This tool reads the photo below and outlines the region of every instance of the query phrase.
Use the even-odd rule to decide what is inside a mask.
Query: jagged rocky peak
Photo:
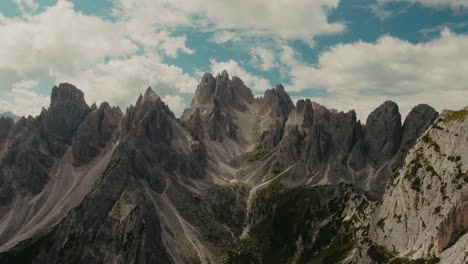
[[[61,137],[68,144],[81,123],[83,119],[90,110],[89,106],[86,104],[83,92],[71,84],[66,83],[62,83],[58,86],[53,87],[51,95],[51,100],[50,109],[42,111],[39,117],[43,124],[43,128],[57,136]]]
[[[430,106],[426,104],[420,104],[413,108],[409,113],[404,122],[403,127],[403,131],[401,143],[401,147],[407,151],[416,141],[421,132],[428,128],[431,123],[437,118],[439,114],[435,109]]]
[[[295,109],[290,112],[286,125],[291,126],[296,125],[300,127],[309,127],[312,125],[313,119],[313,108],[311,100],[307,98],[308,99],[301,99],[297,101]]]
[[[405,119],[402,129],[402,134],[399,152],[398,152],[394,166],[394,170],[402,166],[404,158],[409,150],[415,143],[417,139],[436,119],[439,115],[437,111],[429,105],[425,104],[420,104],[413,108],[409,113]]]
[[[227,106],[231,106],[238,110],[245,110],[246,106],[245,103],[251,103],[253,99],[252,91],[245,85],[241,79],[235,76],[231,80],[226,70],[214,77],[209,73],[205,73],[200,83],[197,87],[191,106],[192,109],[200,107],[209,107],[213,104],[215,108],[223,108]]]
[[[209,73],[205,74],[197,88],[193,99],[190,108],[186,109],[181,117],[182,124],[189,130],[194,137],[199,138],[204,138],[207,134],[211,140],[222,142],[225,138],[237,139],[238,135],[237,131],[239,127],[236,120],[238,112],[246,112],[255,101],[253,97],[252,92],[243,82],[240,78],[236,77],[230,79],[226,70],[214,77]]]
[[[127,110],[125,115],[122,120],[121,127],[121,137],[122,139],[129,136],[135,136],[149,139],[151,143],[155,143],[165,141],[170,142],[172,138],[172,121],[174,121],[175,117],[173,113],[157,94],[149,87],[143,95],[140,95],[135,106],[130,106]]]
[[[106,102],[102,102],[98,109],[94,104],[93,111],[89,113],[83,121],[76,133],[73,139],[73,156],[76,164],[85,164],[98,155],[101,151],[108,143],[113,142],[116,138],[114,133],[117,129],[120,123],[122,116],[122,111],[117,107],[112,107]]]
[[[263,131],[260,137],[259,146],[265,150],[274,148],[279,142],[284,132],[284,127],[290,113],[294,108],[294,104],[280,83],[276,88],[265,90],[264,96],[256,99],[260,106],[259,113],[261,115],[259,124]]]
[[[261,113],[264,114],[270,112],[278,117],[282,117],[286,118],[294,107],[294,104],[284,89],[283,85],[279,84],[276,88],[266,90],[263,97],[260,101],[261,107]]]
[[[364,138],[368,156],[375,166],[381,165],[395,155],[399,147],[402,133],[401,118],[398,106],[395,102],[390,101],[386,101],[372,112],[369,115],[366,122]]]
[[[83,92],[77,88],[73,85],[68,83],[61,83],[58,87],[56,86],[53,87],[51,95],[51,107],[56,104],[59,103],[68,102],[72,102],[81,105],[86,105]]]

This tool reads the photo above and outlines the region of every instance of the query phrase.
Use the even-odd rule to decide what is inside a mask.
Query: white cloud
[[[276,67],[276,59],[274,54],[273,51],[262,47],[257,47],[251,50],[252,62],[255,65],[259,66],[263,71],[267,71],[272,69]]]
[[[15,0],[15,2],[22,13],[25,13],[34,12],[39,8],[39,4],[33,0]]]
[[[239,65],[236,61],[232,60],[222,62],[218,62],[218,61],[214,59],[210,59],[211,68],[211,72],[215,74],[220,73],[225,70],[232,76],[237,76],[241,78],[247,87],[248,87],[255,91],[259,92],[263,92],[267,89],[271,88],[270,82],[262,77],[251,74]]]
[[[98,64],[90,69],[69,75],[65,75],[58,78],[58,82],[69,82],[74,84],[82,90],[85,94],[87,102],[99,102],[106,101],[112,104],[124,107],[136,102],[137,97],[139,93],[143,93],[147,87],[151,86],[163,98],[171,100],[167,103],[176,114],[179,114],[178,109],[182,107],[176,99],[184,96],[191,97],[197,85],[197,81],[192,77],[184,73],[180,68],[162,63],[158,57],[138,56],[136,55],[125,59],[113,59],[106,63]]]
[[[187,106],[186,101],[186,99],[179,95],[165,95],[167,96],[163,96],[162,99],[170,108],[176,116],[180,116],[183,112],[184,111],[186,106]]]
[[[31,90],[31,88],[38,84],[36,81],[27,80],[29,81],[22,81],[15,83],[10,91],[6,93],[6,98],[0,99],[0,112],[5,112],[9,111],[17,115],[22,116],[26,116],[30,114],[36,115],[39,114],[43,106],[47,106],[50,101],[48,96],[42,96]]]
[[[34,97],[32,91],[27,91],[17,86],[24,80],[40,81],[71,82],[84,90],[88,99],[99,101],[105,100],[123,106],[134,101],[137,94],[135,90],[143,89],[150,85],[163,87],[169,92],[184,94],[190,93],[196,86],[194,79],[183,72],[180,68],[162,63],[160,56],[176,57],[180,51],[191,55],[195,51],[185,46],[187,36],[181,35],[174,36],[169,29],[157,29],[145,27],[137,21],[126,18],[113,21],[75,11],[72,1],[58,0],[56,4],[37,14],[25,14],[20,17],[10,18],[0,15],[0,34],[2,38],[0,44],[0,94],[13,99],[10,103],[1,102],[4,107],[9,106],[13,109],[25,108],[18,113],[24,114],[28,111],[37,115],[37,106],[22,105],[22,101],[14,96],[22,95]],[[27,7],[35,7],[35,1],[16,0],[18,4]],[[17,102],[18,106],[12,104]],[[145,54],[140,56],[135,54]]]
[[[173,27],[181,26],[203,28],[210,30],[214,29],[225,30],[232,29],[242,31],[247,31],[255,35],[273,35],[285,39],[301,39],[312,45],[314,37],[321,34],[332,34],[339,33],[345,30],[345,24],[336,22],[329,22],[327,16],[328,10],[338,7],[339,0],[279,0],[275,1],[261,0],[254,1],[248,0],[229,1],[207,0],[119,0],[116,13],[127,17],[137,24],[145,24],[152,27],[168,26]],[[228,33],[219,33],[226,37]],[[223,38],[217,39],[222,42]]]
[[[383,36],[374,43],[358,42],[333,46],[330,50],[320,55],[318,65],[314,66],[306,64],[299,59],[297,52],[288,47],[284,48],[281,57],[292,79],[290,90],[299,91],[316,88],[325,88],[330,95],[320,99],[325,102],[333,102],[337,106],[350,109],[356,106],[359,115],[364,118],[377,104],[389,99],[399,102],[403,114],[407,112],[417,103],[427,103],[440,110],[446,108],[455,109],[465,107],[468,96],[468,57],[468,35],[458,35],[444,29],[439,38],[425,43],[415,44],[388,36]]]
[[[223,31],[219,31],[215,32],[211,41],[217,44],[223,44],[230,41],[234,41],[239,40],[239,37],[233,32],[222,30]]]
[[[107,21],[97,17],[83,15],[74,11],[72,3],[63,0],[59,0],[56,5],[49,8],[43,12],[35,15],[12,19],[3,17],[0,21],[0,34],[2,38],[0,45],[0,82],[3,89],[9,89],[17,80],[28,79],[54,79],[57,75],[73,73],[87,68],[102,60],[107,56],[127,56],[137,51],[137,46],[125,36],[125,32],[121,24]]]

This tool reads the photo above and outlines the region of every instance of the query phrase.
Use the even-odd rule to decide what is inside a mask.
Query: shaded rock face
[[[20,261],[42,263],[86,262],[95,263],[172,263],[162,237],[161,211],[157,210],[162,196],[169,187],[170,182],[179,176],[196,177],[202,172],[202,150],[197,145],[176,121],[171,111],[152,90],[148,89],[144,96],[140,96],[135,106],[130,106],[121,122],[120,142],[97,185],[81,204],[70,212],[58,225],[53,227],[45,236],[40,234],[27,242],[19,245],[9,254],[0,257],[2,263],[16,263]],[[98,108],[83,122],[99,121],[98,116],[107,110],[109,118],[120,115],[105,105]],[[188,255],[185,262],[190,263],[194,261]]]
[[[295,107],[292,101],[282,85],[278,85],[276,88],[267,90],[264,94],[264,96],[258,100],[260,105],[260,114],[264,116],[268,116],[268,122],[264,122],[265,129],[260,137],[259,146],[264,149],[269,150],[273,149],[279,142],[283,136],[284,128],[286,122],[289,114]]]
[[[89,106],[85,103],[83,93],[75,87],[69,84],[61,84],[57,87],[54,87],[52,91],[50,108],[46,110],[44,109],[37,118],[29,117],[20,119],[15,126],[8,150],[5,154],[2,164],[7,167],[12,180],[24,191],[36,194],[41,191],[49,179],[49,172],[57,158],[60,158],[69,146],[76,131],[85,117],[89,112]]]
[[[330,110],[307,99],[298,101],[296,107],[290,114],[286,123],[287,130],[280,143],[280,149],[276,155],[276,160],[270,170],[273,174],[277,174],[292,165],[304,166],[307,171],[304,181],[315,184],[349,182],[367,191],[376,198],[382,197],[389,176],[402,165],[401,159],[405,157],[408,150],[419,136],[431,123],[438,115],[433,108],[423,105],[416,107],[411,111],[402,128],[397,104],[389,101],[385,102],[370,114],[364,127],[356,119],[356,115],[354,111],[346,113]]]
[[[373,165],[378,166],[391,159],[398,149],[400,144],[402,131],[401,122],[401,117],[397,106],[394,102],[388,101],[380,106],[369,115],[366,122],[364,137],[364,142],[369,160]]]
[[[64,143],[70,143],[74,134],[83,120],[90,110],[84,99],[84,93],[70,84],[64,83],[52,89],[51,102],[49,110],[41,114],[40,118],[43,124],[43,129],[46,129],[45,133],[50,133],[58,137],[64,141]]]
[[[0,120],[0,150],[3,149],[3,146],[6,142],[7,141],[14,126],[14,120],[8,117],[1,117]]]
[[[118,108],[112,107],[107,103],[102,103],[99,108],[94,110],[88,114],[79,127],[73,139],[72,147],[73,154],[76,164],[85,164],[93,159],[100,153],[102,148],[106,146],[110,141],[117,138],[114,133],[120,124],[120,121],[122,117],[122,111]]]

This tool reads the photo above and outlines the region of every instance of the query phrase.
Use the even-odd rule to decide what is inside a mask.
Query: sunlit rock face
[[[467,186],[468,156],[467,148],[468,140],[466,133],[468,126],[466,119],[461,113],[446,111],[435,122],[418,140],[406,158],[403,167],[390,179],[380,208],[376,217],[373,235],[376,242],[385,246],[391,250],[404,253],[414,258],[422,257],[439,256],[442,252],[460,241],[461,246],[466,245],[463,238],[468,226],[468,190]],[[454,263],[463,263],[462,259],[467,258],[461,254]]]

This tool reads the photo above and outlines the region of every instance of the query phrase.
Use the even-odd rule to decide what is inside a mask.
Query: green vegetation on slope
[[[331,187],[327,186],[309,188],[303,187],[290,190],[286,190],[276,183],[258,191],[258,198],[254,201],[257,207],[266,206],[270,208],[255,210],[267,214],[263,221],[253,226],[250,230],[250,239],[237,242],[232,248],[225,252],[221,259],[220,263],[302,263],[306,264],[323,263],[336,263],[345,258],[356,245],[355,235],[360,229],[353,226],[353,221],[357,221],[357,216],[348,221],[344,221],[342,215],[345,203],[350,199],[350,194],[344,185]],[[359,207],[362,212],[367,203],[361,202]]]

